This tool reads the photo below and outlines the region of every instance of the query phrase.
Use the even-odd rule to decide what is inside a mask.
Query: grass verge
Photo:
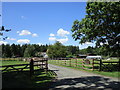
[[[118,71],[110,72],[106,72],[94,70],[95,71],[88,70],[84,70],[78,67],[72,67],[74,66],[69,67],[71,66],[67,66],[54,62],[53,60],[52,62],[50,61],[47,63],[56,65],[60,66],[74,69],[78,70],[85,71],[93,73],[102,75],[111,77],[120,78],[120,75]]]

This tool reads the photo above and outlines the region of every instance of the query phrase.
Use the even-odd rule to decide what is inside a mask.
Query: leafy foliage
[[[20,57],[27,56],[25,57],[31,56],[29,57],[36,56],[36,54],[34,53],[41,52],[46,52],[47,50],[48,45],[41,45],[41,46],[34,44],[29,45],[31,44],[23,44],[21,47],[19,44],[15,44],[9,45],[10,44],[5,45],[4,44],[0,45],[2,49],[2,57]]]
[[[86,11],[87,15],[81,20],[83,21],[77,21],[79,20],[74,21],[71,31],[73,32],[72,37],[76,40],[80,40],[80,42],[81,44],[87,42],[96,42],[96,46],[99,47],[103,46],[102,47],[106,48],[106,50],[110,49],[114,49],[114,51],[118,53],[119,55],[120,49],[120,29],[119,31],[120,25],[120,19],[119,15],[120,9],[120,2],[88,2],[86,7]],[[111,51],[113,52],[113,50]],[[102,44],[104,45],[101,45]]]
[[[21,45],[17,44],[8,45],[10,44],[4,45],[5,44],[0,45],[0,46],[2,50],[2,57],[25,57],[23,56],[28,57],[35,57],[33,56],[41,57],[41,53],[43,52],[47,52],[50,48],[50,50],[55,50],[50,52],[49,51],[49,55],[53,56],[53,54],[56,58],[57,56],[60,57],[65,57],[67,55],[73,55],[79,53],[79,47],[77,46],[64,46],[60,43],[55,44],[55,46],[54,48],[51,44],[50,47],[46,43],[46,45],[29,44],[25,44]],[[55,48],[56,50],[53,49]]]
[[[53,45],[49,46],[48,49],[47,53],[50,58],[64,57],[66,57],[67,54],[65,46],[64,46],[59,42],[58,41]]]

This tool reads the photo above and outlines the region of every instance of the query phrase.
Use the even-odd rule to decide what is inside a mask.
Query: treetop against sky
[[[54,41],[58,41],[65,45],[73,45],[80,46],[80,49],[85,48],[88,46],[94,46],[94,43],[92,43],[86,42],[85,44],[81,45],[80,45],[78,41],[74,41],[72,37],[72,33],[71,31],[72,25],[75,20],[82,20],[82,18],[84,18],[86,14],[86,2],[3,2],[2,5],[2,25],[5,26],[6,29],[11,29],[11,31],[9,32],[5,32],[4,35],[9,37],[8,38],[8,39],[4,41],[0,41],[0,44],[4,43],[5,44],[13,44],[11,43],[20,44],[28,43],[33,44],[52,44],[56,42]]]

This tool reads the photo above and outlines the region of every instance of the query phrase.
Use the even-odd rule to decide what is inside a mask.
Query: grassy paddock
[[[5,60],[9,60],[7,61],[11,60],[13,61],[14,60],[22,60],[24,58],[22,57],[20,58],[0,58],[0,60],[4,61]]]
[[[29,62],[20,61],[14,60],[16,61],[12,60],[6,60],[2,61],[2,66],[6,65],[10,65],[21,64],[29,64]]]
[[[2,87],[3,89],[8,88],[49,88],[49,86],[53,78],[54,80],[55,76],[54,72],[50,71],[47,72],[47,73],[43,70],[41,70],[37,67],[33,68],[35,69],[34,74],[31,78],[30,76],[30,72],[29,69],[25,69],[21,72],[17,71],[12,70],[14,71],[7,70],[9,71],[3,71],[2,74]],[[30,62],[18,61],[14,61],[10,60],[12,61],[2,61],[2,66],[7,65],[23,64],[26,64]],[[20,67],[14,67],[16,68],[20,68],[23,66],[18,66]]]
[[[90,71],[92,70],[84,70],[80,67],[82,67],[81,64],[82,59],[79,59],[77,63],[78,63],[77,67],[76,68],[76,64],[72,64],[70,67],[70,64],[69,66],[70,60],[65,60],[67,61],[61,60],[58,61],[54,60],[49,60],[48,63],[56,65],[70,68],[79,70],[86,71],[94,73],[103,75],[113,77],[119,78],[118,77],[120,78],[119,72],[118,71],[108,72],[102,72],[104,71],[99,72],[98,70]],[[71,61],[72,63],[76,63],[76,60],[71,60]],[[99,64],[94,65],[97,66],[99,66]],[[108,61],[109,62],[108,60],[104,60],[104,61]],[[63,63],[66,62],[66,65]],[[109,61],[113,61],[115,60],[111,60]],[[114,61],[118,61],[120,60],[116,60]],[[91,67],[87,67],[85,68],[89,68]]]
[[[50,63],[61,65],[69,66],[73,67],[82,68],[83,59],[76,59],[78,60],[74,59],[70,59],[72,60],[48,60],[49,64]],[[85,68],[92,69],[92,67],[91,68],[92,65],[92,60],[91,60],[89,65],[91,65],[91,66],[85,66]],[[94,64],[94,66],[100,66],[98,64]],[[97,62],[99,63],[99,61],[94,61]]]

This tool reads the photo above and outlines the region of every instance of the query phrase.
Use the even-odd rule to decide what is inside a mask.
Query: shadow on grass
[[[46,74],[44,71],[40,70],[36,70],[38,71],[35,71],[34,75],[31,79],[30,76],[30,75],[29,71],[15,72],[17,71],[4,72],[2,75],[2,89],[5,90],[3,89],[22,88],[20,89],[24,88],[26,89],[39,90],[37,89],[42,90],[40,89],[47,90],[45,89],[50,90],[57,90],[55,89],[60,90],[119,90],[120,86],[120,82],[116,81],[113,81],[108,78],[106,78],[98,76],[91,76],[85,77],[71,78],[59,79],[53,82],[50,81],[54,78],[52,77],[51,76],[50,72],[47,72],[50,74]]]
[[[11,71],[3,72],[2,75],[2,90],[6,89],[15,88],[26,88],[33,89],[33,88],[35,89],[40,88],[38,89],[43,88],[48,89],[50,85],[50,83],[53,78],[49,73],[50,72],[49,70],[47,74],[45,74],[47,73],[42,70],[36,70],[34,73],[34,74],[31,78],[30,75],[29,71],[24,71],[20,72],[16,71]]]
[[[120,82],[116,81],[112,81],[108,78],[104,78],[99,76],[89,76],[87,77],[72,78],[69,78],[57,80],[56,82],[53,82],[51,87],[50,87],[51,89],[49,90],[57,90],[55,89],[60,90],[120,90]]]

